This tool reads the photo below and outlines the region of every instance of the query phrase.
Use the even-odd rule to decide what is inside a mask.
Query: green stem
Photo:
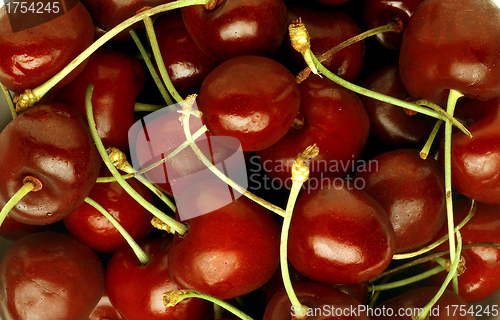
[[[0,84],[0,85],[5,96],[11,113],[13,119],[17,118],[17,114],[15,110],[15,106],[14,106],[12,97],[8,89],[1,83]]]
[[[443,267],[441,266],[437,266],[435,267],[422,273],[402,280],[389,283],[385,284],[376,285],[371,288],[374,291],[381,291],[393,289],[405,286],[428,278],[445,270],[447,270]]]
[[[108,219],[124,238],[132,249],[142,265],[145,266],[150,262],[150,258],[147,255],[131,236],[110,213],[99,204],[90,198],[85,198],[85,202],[92,206]]]
[[[164,100],[167,105],[172,105],[173,102],[166,89],[154,67],[147,51],[134,30],[131,30],[130,33],[135,43],[138,48],[145,63],[148,69]]]
[[[153,23],[150,17],[148,16],[143,19],[153,52],[159,71],[164,83],[166,86],[168,91],[177,102],[180,103],[184,100],[179,94],[173,85],[169,76],[163,60],[161,54],[160,48],[159,47],[154,29]]]
[[[186,233],[188,229],[188,227],[167,215],[147,201],[130,186],[114,166],[111,161],[101,140],[98,135],[93,114],[91,99],[93,89],[93,85],[89,85],[86,92],[85,102],[86,106],[86,113],[88,120],[91,133],[97,148],[104,162],[116,180],[129,195],[131,196],[152,214],[170,227],[172,231],[176,232],[182,235]]]
[[[429,153],[430,149],[441,126],[443,122],[442,120],[438,120],[434,126],[432,131],[427,140],[424,146],[421,150],[419,154],[421,158],[425,160],[427,157]]]
[[[21,188],[11,197],[3,207],[0,212],[0,227],[3,223],[3,222],[7,216],[11,209],[13,209],[16,204],[25,196],[34,189],[35,189],[35,185],[33,183],[29,182],[25,182]]]
[[[166,107],[163,105],[148,104],[144,103],[136,102],[134,106],[134,111],[137,112],[153,112]]]
[[[163,294],[163,301],[166,307],[174,307],[178,303],[183,300],[189,298],[198,298],[206,300],[214,303],[232,313],[242,320],[253,320],[252,318],[240,310],[236,308],[227,302],[205,293],[199,291],[193,290],[179,290],[177,291],[173,291],[167,292]]]

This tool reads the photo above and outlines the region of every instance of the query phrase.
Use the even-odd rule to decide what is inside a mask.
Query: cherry
[[[385,25],[391,21],[398,20],[402,25],[404,29],[414,11],[423,0],[400,0],[388,2],[381,0],[363,0],[363,19],[369,29],[371,29]],[[376,35],[376,39],[387,48],[396,50],[400,48],[403,36],[402,32],[397,33],[395,32],[385,32]]]
[[[196,218],[188,219],[189,231],[184,237],[175,236],[173,245],[169,253],[169,272],[175,282],[188,289],[198,290],[225,300],[246,294],[262,286],[270,279],[277,269],[279,264],[279,226],[270,212],[266,209],[245,197],[240,197],[231,202],[232,194],[225,183],[217,183],[208,179],[190,187],[177,201],[177,210],[189,212]]]
[[[303,309],[301,311],[300,306],[292,306],[284,288],[277,292],[270,301],[267,306],[263,320],[278,320],[297,319],[320,320],[347,319],[369,319],[365,312],[366,310],[359,301],[332,287],[321,283],[306,281],[308,282],[298,282],[293,285],[294,290],[302,304],[310,308],[309,310]],[[307,315],[301,318],[300,315]]]
[[[291,128],[282,139],[270,147],[256,153],[263,168],[272,179],[276,179],[289,188],[291,187],[291,168],[298,154],[314,143],[318,146],[320,153],[311,161],[309,180],[305,183],[314,187],[323,177],[345,177],[352,171],[365,147],[368,138],[369,126],[369,120],[363,105],[357,95],[325,78],[312,76],[300,84],[301,100],[300,116],[303,123],[302,128]]]
[[[41,231],[44,227],[37,225],[31,225],[22,223],[16,220],[9,215],[8,214],[3,222],[0,226],[0,237],[10,240],[14,241],[20,239],[26,235]]]
[[[241,56],[226,61],[213,70],[203,81],[197,101],[199,110],[203,113],[203,120],[210,132],[214,135],[234,137],[240,141],[243,151],[252,151],[261,150],[271,146],[284,136],[290,127],[300,108],[300,91],[293,75],[282,65],[266,57],[254,56]]]
[[[286,17],[286,7],[283,0],[254,0],[250,2],[243,0],[219,0],[214,8],[208,9],[201,5],[196,5],[182,8],[183,19],[187,30],[200,49],[209,56],[222,62],[238,56],[247,55],[272,56],[280,46],[287,30]]]
[[[406,26],[400,52],[400,68],[401,80],[409,94],[415,99],[425,99],[445,107],[449,89],[454,89],[463,93],[468,97],[481,100],[489,100],[500,95],[500,65],[496,62],[500,51],[500,9],[496,3],[488,0],[473,1],[469,0],[427,0],[417,8]]]
[[[87,320],[125,320],[121,314],[117,311],[111,303],[108,295],[106,290],[97,304]]]
[[[10,246],[0,264],[0,315],[2,319],[51,319],[86,320],[101,297],[104,291],[104,267],[98,256],[89,248],[71,236],[65,234],[53,232],[42,232],[25,236]]]
[[[395,243],[394,231],[386,212],[372,197],[349,182],[338,179],[324,178],[321,182],[322,187],[302,193],[298,198],[293,215],[289,232],[288,255],[290,263],[302,274],[311,280],[331,284],[346,284],[366,281],[379,274],[388,266],[394,253]]]
[[[111,303],[124,318],[130,320],[154,319],[163,320],[210,320],[213,315],[213,305],[201,299],[187,299],[182,301],[174,307],[166,308],[162,298],[164,292],[182,289],[170,277],[167,267],[169,263],[168,254],[172,244],[172,238],[140,240],[139,245],[152,260],[146,265],[142,266],[130,247],[124,246],[115,253],[109,262],[106,271],[106,288]]]
[[[153,216],[149,212],[136,201],[116,182],[106,183],[97,183],[90,192],[89,197],[98,203],[111,214],[130,235],[135,240],[143,239],[151,232],[153,228],[150,222]],[[97,252],[114,252],[127,243],[123,237],[107,218],[89,204],[83,203],[73,212],[63,219],[65,226],[71,234]],[[152,192],[148,189],[140,182],[134,178],[127,181],[147,201],[152,203],[154,199]],[[101,176],[110,176],[109,172],[104,165],[101,170]]]
[[[396,239],[396,253],[411,252],[424,246],[430,242],[444,224],[446,217],[444,171],[438,161],[432,158],[424,160],[420,157],[418,149],[399,149],[384,153],[372,159],[377,165],[376,170],[361,170],[354,175],[354,179],[362,179],[365,183],[363,190],[372,196],[385,210],[388,214],[394,230]]]
[[[129,150],[128,137],[128,130],[135,123],[134,104],[145,83],[145,71],[139,61],[125,53],[107,48],[100,48],[91,55],[85,68],[72,82],[60,89],[55,91],[52,99],[72,106],[85,116],[85,91],[90,84],[94,85],[92,102],[97,129],[105,147],[115,147],[124,152]]]
[[[54,102],[38,105],[27,110],[6,126],[0,135],[0,180],[4,183],[0,184],[0,201],[2,206],[20,189],[26,179],[37,179],[41,184],[41,189],[35,192],[31,192],[19,201],[9,214],[18,221],[29,224],[49,224],[60,220],[76,209],[90,192],[96,181],[102,160],[94,144],[89,131],[88,125],[79,113],[63,104]]]
[[[94,38],[94,29],[91,16],[83,4],[77,3],[73,8],[63,15],[55,19],[37,26],[14,33],[11,29],[6,10],[2,10],[0,14],[0,45],[2,49],[0,53],[0,82],[13,92],[20,93],[28,89],[32,89],[42,84],[57,73],[93,42]],[[59,88],[68,83],[78,75],[84,67],[84,62],[58,84]]]

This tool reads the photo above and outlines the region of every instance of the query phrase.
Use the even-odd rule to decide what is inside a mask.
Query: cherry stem
[[[290,277],[288,266],[288,260],[287,256],[288,250],[288,236],[293,212],[296,201],[302,186],[309,176],[309,164],[312,158],[316,156],[319,152],[318,146],[314,145],[307,148],[304,152],[299,154],[292,167],[292,185],[289,196],[282,228],[280,242],[280,264],[282,277],[285,289],[292,306],[307,310],[309,306],[302,305],[294,291]],[[299,315],[296,320],[303,320]]]
[[[193,5],[205,5],[211,2],[213,0],[180,0],[172,2],[166,3],[141,12],[122,22],[104,34],[73,60],[68,65],[46,82],[33,90],[33,95],[21,95],[20,101],[26,108],[26,105],[31,106],[41,99],[45,94],[89,57],[94,52],[108,41],[118,34],[134,24],[141,21],[146,17],[150,17],[159,13],[170,11],[176,9]]]
[[[17,114],[15,110],[15,106],[14,106],[12,97],[8,89],[1,83],[0,84],[0,85],[5,96],[11,113],[13,119],[17,118]]]
[[[36,183],[30,180],[25,180],[23,186],[10,198],[1,210],[0,213],[0,227],[3,223],[3,222],[7,216],[11,209],[13,209],[16,204],[25,196],[29,193],[33,191],[34,192],[38,191],[41,187]]]
[[[426,106],[439,113],[446,117],[447,120],[450,121],[456,126],[470,138],[473,136],[470,132],[460,120],[456,119],[451,115],[444,110],[438,105],[426,100],[417,100],[415,103],[420,106]]]
[[[445,242],[449,239],[449,234],[446,234],[438,240],[431,244],[421,249],[414,252],[401,254],[397,254],[393,255],[393,260],[399,260],[411,258],[415,257],[428,252]],[[476,204],[474,200],[472,200],[471,207],[468,214],[455,228],[456,232],[460,230],[474,215],[476,211]]]
[[[393,289],[398,288],[417,282],[428,278],[434,275],[446,270],[446,268],[439,265],[431,269],[422,273],[402,280],[396,281],[390,283],[375,285],[369,289],[371,290],[376,291],[381,291]]]
[[[427,319],[430,310],[440,298],[446,289],[448,285],[457,275],[458,266],[460,261],[461,261],[460,256],[462,248],[462,238],[458,230],[456,234],[457,240],[457,247],[456,252],[451,251],[451,246],[450,249],[450,258],[453,252],[456,259],[451,259],[452,263],[450,270],[447,275],[443,283],[438,291],[431,301],[423,308],[423,312],[415,317],[411,317],[415,320],[422,320]]]
[[[441,126],[443,122],[442,120],[438,120],[434,126],[424,146],[421,150],[419,154],[422,159],[426,160],[430,150],[430,149]]]
[[[148,104],[144,103],[136,102],[134,105],[134,112],[152,112],[165,108],[165,105]]]
[[[132,174],[136,173],[131,164],[128,161],[126,156],[123,152],[116,148],[108,148],[107,152],[115,167],[120,170],[127,173]],[[141,176],[141,179],[137,179],[146,187],[155,194],[174,212],[176,211],[176,207],[170,198],[166,195],[155,185],[145,178]]]
[[[395,21],[391,21],[386,25],[371,29],[349,39],[348,39],[332,48],[326,52],[321,55],[318,60],[322,62],[330,58],[337,52],[345,48],[358,42],[362,41],[367,38],[381,33],[401,30],[401,25]],[[308,66],[300,72],[296,77],[298,83],[300,83],[307,79],[311,72],[311,68]]]
[[[130,235],[112,215],[108,211],[95,201],[88,197],[85,198],[85,202],[92,206],[108,219],[124,238],[132,249],[139,260],[142,266],[147,265],[150,261],[150,259],[140,246],[136,242]]]
[[[243,320],[254,320],[242,311],[233,306],[227,302],[210,295],[209,294],[194,290],[178,290],[176,291],[171,291],[163,293],[163,300],[164,304],[167,308],[176,306],[179,302],[185,299],[190,298],[198,298],[206,300],[218,305],[223,308],[232,313],[238,317]]]
[[[154,29],[153,23],[150,17],[146,15],[143,19],[146,29],[147,34],[150,41],[154,56],[163,81],[166,86],[168,91],[171,95],[178,103],[182,103],[183,99],[179,94],[173,85],[167,71],[166,67],[162,58],[161,52],[159,47]]]
[[[168,106],[174,103],[173,102],[160,78],[153,65],[148,53],[134,30],[131,30],[130,33],[135,43],[138,48],[147,67],[165,102]],[[140,110],[141,112],[145,110]],[[135,111],[138,111],[136,108]]]
[[[182,104],[182,110],[178,110],[183,114],[180,118],[186,138],[190,146],[201,162],[219,178],[235,190],[244,196],[252,200],[271,211],[281,216],[285,216],[285,211],[281,208],[259,197],[243,188],[220,171],[215,165],[210,162],[198,147],[191,133],[189,121],[191,114],[201,117],[201,112],[197,110],[196,111],[191,108],[194,103],[196,98],[196,93],[187,97],[185,101]]]
[[[451,262],[456,260],[455,253],[456,243],[455,245],[453,208],[451,174],[451,147],[452,125],[450,121],[446,121],[445,126],[445,135],[444,158],[445,186],[447,216],[448,233],[449,237],[450,258]],[[461,92],[451,89],[449,93],[447,104],[447,112],[453,116],[457,101],[464,95]],[[458,294],[458,280],[455,275],[453,278],[453,288],[455,293]],[[457,274],[454,271],[453,274]]]
[[[369,305],[368,303],[369,308],[375,308],[376,303],[380,295],[381,291],[374,291],[373,289],[374,285],[370,283],[372,286],[371,295],[372,293],[372,295],[369,300]],[[388,282],[390,280],[391,276],[389,275],[387,275],[381,282],[380,284],[384,284]]]
[[[188,230],[187,226],[177,221],[160,210],[146,200],[132,188],[120,174],[113,164],[107,153],[101,140],[97,132],[93,113],[91,100],[93,89],[93,85],[89,85],[86,92],[85,102],[86,108],[86,113],[91,133],[97,148],[104,162],[116,180],[128,194],[132,197],[146,209],[156,217],[170,227],[170,232],[173,233],[177,232],[181,235],[185,234]]]

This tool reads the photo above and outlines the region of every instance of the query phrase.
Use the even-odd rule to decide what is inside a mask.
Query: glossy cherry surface
[[[204,300],[191,298],[182,301],[174,307],[166,308],[163,302],[163,292],[184,289],[175,283],[170,276],[167,268],[169,263],[168,254],[172,244],[172,238],[142,240],[138,243],[152,261],[143,267],[129,246],[124,246],[114,254],[108,264],[106,272],[106,290],[112,304],[126,320],[141,320],[145,319],[158,320],[208,320],[213,319],[213,304]]]
[[[419,154],[419,150],[413,149],[400,149],[384,153],[372,159],[377,165],[376,170],[365,170],[357,172],[354,177],[363,180],[365,184],[363,190],[372,196],[386,211],[391,221],[396,236],[396,253],[410,252],[418,249],[428,244],[442,227],[446,219],[444,176],[444,171],[438,161],[432,158],[422,159]]]
[[[129,234],[135,240],[143,239],[151,232],[153,228],[150,222],[153,216],[127,193],[119,184],[117,181],[106,183],[96,183],[88,197],[96,202],[109,212]],[[83,203],[76,210],[62,220],[65,226],[71,234],[97,252],[114,252],[127,243],[123,237],[107,218],[88,203]],[[153,193],[140,182],[134,178],[126,180],[147,202],[153,203]],[[104,165],[101,171],[101,176],[111,176],[107,168]]]
[[[227,188],[206,179],[188,189],[177,202],[177,210],[184,210],[193,214],[208,212],[186,221],[189,225],[189,232],[182,238],[175,236],[174,243],[169,253],[169,271],[174,281],[184,288],[198,290],[215,296],[221,299],[231,299],[248,293],[262,286],[273,276],[279,265],[279,238],[280,230],[277,222],[269,211],[246,197],[242,196],[227,204],[226,200],[232,201]]]
[[[0,202],[2,206],[21,188],[26,177],[31,176],[41,181],[42,187],[39,191],[31,192],[21,199],[9,214],[18,221],[29,224],[48,224],[61,220],[77,208],[84,200],[94,185],[99,172],[102,160],[95,146],[89,131],[88,125],[79,113],[63,104],[56,102],[36,105],[18,116],[6,126],[0,135],[0,178],[3,182],[0,186]]]
[[[346,284],[366,281],[381,273],[389,264],[395,251],[395,240],[393,228],[385,210],[370,196],[366,192],[356,189],[355,185],[343,180],[325,178],[321,188],[303,192],[299,197],[293,214],[289,233],[288,252],[289,261],[299,272],[311,280],[331,284]]]
[[[239,56],[246,55],[272,56],[280,46],[287,31],[286,16],[286,7],[283,0],[255,0],[251,1],[241,0],[223,0],[217,2],[215,8],[208,10],[203,5],[198,5],[182,8],[182,13],[186,28],[199,48],[206,54],[216,60],[223,61]]]
[[[106,291],[105,291],[102,297],[97,304],[87,320],[125,320],[121,314],[117,311],[111,303],[108,295]]]
[[[53,76],[70,62],[94,41],[94,28],[91,16],[83,4],[77,2],[76,6],[60,17],[32,28],[13,33],[4,7],[0,12],[0,45],[2,49],[0,53],[0,82],[13,92],[21,93],[27,89],[33,89],[42,84]],[[85,66],[84,62],[57,85],[62,86],[70,82]]]
[[[416,99],[425,99],[445,107],[449,88],[463,92],[468,97],[481,100],[489,100],[500,95],[500,66],[497,62],[500,51],[500,7],[495,3],[489,0],[427,0],[418,7],[406,27],[400,53],[400,69],[401,79],[410,96]]]
[[[30,319],[37,319],[86,320],[103,294],[104,290],[104,267],[98,256],[89,248],[71,236],[65,234],[52,232],[42,232],[29,235],[15,242],[7,251],[0,264],[0,317],[5,320]]]
[[[300,91],[293,75],[282,65],[266,57],[254,56],[242,56],[226,61],[213,70],[204,80],[197,100],[199,109],[203,114],[203,120],[212,135],[230,136],[239,140],[242,146],[243,151],[252,151],[261,150],[271,146],[284,136],[293,122],[300,108]]]

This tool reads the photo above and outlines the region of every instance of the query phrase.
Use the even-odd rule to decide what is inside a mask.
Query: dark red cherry
[[[417,312],[433,299],[440,287],[423,287],[408,291],[401,295],[390,299],[375,307],[373,313],[369,315],[372,320],[387,320],[392,319],[413,320],[412,313]],[[471,306],[461,297],[450,290],[446,290],[438,301],[437,301],[429,314],[428,320],[456,320],[460,319],[475,320],[476,309],[471,309]]]
[[[7,251],[0,264],[0,318],[5,319],[37,319],[86,320],[103,294],[104,290],[104,267],[98,256],[89,248],[71,236],[66,234],[51,232],[42,232],[26,236],[12,244]]]
[[[10,240],[14,241],[19,239],[27,235],[43,230],[43,227],[38,225],[31,225],[19,222],[13,218],[8,214],[5,219],[0,226],[0,237]]]
[[[261,150],[271,146],[284,136],[293,122],[300,108],[300,91],[293,75],[282,65],[266,57],[254,56],[241,56],[224,62],[212,71],[204,80],[197,100],[199,109],[203,114],[203,120],[212,135],[229,136],[238,139],[241,143],[243,151],[252,151]]]
[[[328,285],[315,282],[298,282],[293,284],[293,288],[300,302],[311,309],[302,309],[298,306],[292,306],[284,288],[277,292],[270,301],[267,306],[263,320],[288,320],[297,319],[320,320],[330,320],[345,319],[353,320],[357,319],[362,320],[368,320],[369,318],[366,314],[366,308],[359,301]],[[309,317],[299,318],[299,315],[307,315]]]
[[[129,246],[124,246],[115,253],[107,265],[106,276],[106,288],[111,303],[126,320],[141,320],[145,319],[156,320],[213,320],[213,304],[201,299],[190,298],[182,301],[174,307],[166,308],[162,300],[163,293],[170,291],[184,289],[174,282],[170,276],[167,267],[169,263],[168,254],[172,244],[172,238],[142,240],[138,243],[152,261],[143,267]]]
[[[283,0],[255,0],[251,1],[239,0],[223,0],[217,2],[215,8],[207,9],[201,5],[196,5],[182,8],[183,19],[187,30],[195,42],[204,53],[213,58],[222,62],[235,57],[246,55],[272,56],[280,46],[287,31],[286,16],[286,7]]]
[[[21,93],[27,89],[33,89],[49,79],[62,69],[94,41],[94,28],[91,16],[83,4],[77,3],[72,9],[58,18],[31,28],[13,33],[5,8],[0,11],[0,48],[0,82],[13,92]],[[59,87],[68,83],[78,75],[84,67],[84,62],[59,83]]]
[[[134,108],[135,102],[145,83],[145,71],[140,62],[126,53],[106,48],[99,48],[89,59],[87,65],[79,75],[69,84],[54,92],[52,100],[63,102],[77,109],[81,114],[85,116],[85,92],[90,84],[94,85],[92,104],[98,133],[106,147],[115,147],[126,153],[129,149],[128,138],[128,130],[135,123]]]
[[[182,211],[188,212],[195,217],[185,221],[189,224],[189,232],[182,238],[175,236],[173,245],[169,253],[169,271],[174,281],[182,287],[201,291],[215,296],[221,299],[231,299],[251,292],[262,286],[273,276],[279,265],[279,226],[271,213],[265,208],[243,196],[237,198],[233,201],[234,192],[223,183],[206,180],[191,187],[177,200],[177,207],[178,213]]]
[[[446,219],[444,176],[444,171],[438,161],[433,158],[422,160],[417,149],[400,149],[384,153],[370,160],[372,163],[376,163],[376,169],[367,171],[362,168],[354,175],[354,179],[361,179],[364,183],[364,190],[376,200],[385,210],[388,214],[395,232],[396,242],[396,253],[410,252],[418,249],[428,244],[442,227]]]
[[[293,215],[289,232],[288,255],[290,263],[302,274],[311,280],[331,284],[347,284],[367,281],[385,270],[391,261],[395,247],[394,231],[386,212],[374,199],[365,192],[357,189],[356,185],[338,178],[334,179],[324,178],[322,182],[322,187],[317,189],[304,191],[298,198]]]
[[[111,303],[108,295],[106,291],[104,293],[87,320],[126,320],[121,315],[114,307]]]
[[[107,183],[96,183],[88,196],[95,201],[111,214],[130,235],[135,240],[143,239],[151,232],[153,228],[150,222],[153,216],[142,206],[136,201],[115,181]],[[97,252],[114,252],[127,243],[123,237],[107,218],[88,203],[83,203],[76,210],[62,220],[65,226],[71,234]],[[153,193],[134,177],[126,181],[148,202],[153,203]],[[101,170],[101,176],[111,176],[106,166],[103,166]]]
[[[363,19],[369,29],[371,29],[386,25],[392,21],[399,20],[403,28],[407,25],[409,19],[417,7],[424,0],[400,0],[388,2],[383,0],[364,0],[362,5],[363,7]],[[377,34],[375,37],[378,41],[387,48],[396,50],[400,48],[403,36],[403,32],[385,32]]]
[[[316,144],[321,152],[312,160],[310,166],[310,175],[306,185],[317,186],[319,181],[325,177],[346,177],[348,173],[352,172],[367,142],[369,129],[369,120],[362,103],[356,94],[332,82],[328,79],[312,76],[300,84],[301,99],[300,118],[304,125],[300,128],[292,127],[282,139],[270,147],[257,152],[261,165],[269,176],[289,188],[291,187],[291,169],[298,154],[312,144]]]
[[[415,11],[405,29],[400,55],[400,68],[401,80],[409,94],[415,99],[425,99],[445,107],[449,89],[454,89],[462,92],[468,97],[481,100],[489,100],[500,95],[500,66],[497,62],[500,51],[500,8],[497,3],[489,0],[426,0]]]
[[[75,210],[84,200],[96,182],[102,160],[95,146],[89,131],[88,124],[78,112],[60,103],[53,102],[34,106],[18,116],[5,127],[0,136],[0,203],[1,207],[22,187],[25,177],[33,177],[39,180],[42,185],[41,189],[35,192],[31,192],[21,199],[9,214],[18,221],[29,224],[49,224],[60,220]]]

